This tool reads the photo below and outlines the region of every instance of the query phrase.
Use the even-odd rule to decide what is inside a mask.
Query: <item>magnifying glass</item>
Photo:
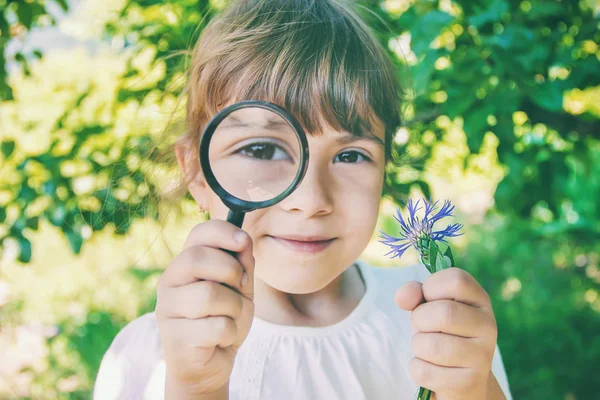
[[[241,229],[246,212],[274,205],[286,198],[298,187],[305,175],[309,156],[307,138],[299,122],[289,113],[281,107],[269,102],[254,100],[246,100],[226,107],[214,116],[207,125],[202,135],[199,150],[201,167],[207,183],[229,209],[227,220]]]

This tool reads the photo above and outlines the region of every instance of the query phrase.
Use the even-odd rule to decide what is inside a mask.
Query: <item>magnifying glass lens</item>
[[[232,112],[219,124],[215,131],[209,146],[209,162],[215,178],[224,190],[241,200],[255,202],[267,201],[280,195],[292,184],[301,165],[301,145],[295,131],[288,121],[273,111],[257,107],[247,107]]]

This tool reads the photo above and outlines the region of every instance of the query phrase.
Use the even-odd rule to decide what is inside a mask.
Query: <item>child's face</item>
[[[255,277],[276,289],[288,293],[300,294],[315,292],[325,287],[353,263],[369,242],[376,223],[382,190],[385,163],[383,126],[379,126],[372,134],[371,138],[363,138],[326,128],[322,135],[315,136],[307,135],[310,159],[304,179],[291,195],[276,205],[247,213],[242,227],[253,239],[256,264]],[[189,188],[196,201],[210,212],[211,218],[226,219],[228,209],[200,176]],[[301,243],[297,241],[312,241],[312,243]]]

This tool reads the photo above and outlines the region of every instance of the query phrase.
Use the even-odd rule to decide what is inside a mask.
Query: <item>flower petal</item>
[[[425,200],[424,202],[425,204],[425,208],[423,222],[428,222],[428,218],[430,213],[434,211],[436,208],[436,206],[439,201],[431,202],[431,200],[429,201]]]
[[[419,200],[413,205],[412,199],[409,199],[407,206],[408,208],[410,220],[410,227],[413,228],[415,224],[415,219],[416,213],[420,208],[419,206],[420,200]]]
[[[458,233],[458,232],[463,226],[460,224],[457,223],[449,225],[444,229],[439,231],[432,232],[431,236],[433,240],[440,240],[445,237],[455,237],[460,236],[464,233]]]
[[[455,207],[453,206],[449,200],[445,200],[443,205],[439,211],[429,220],[432,224],[441,219],[448,216],[452,216],[452,211],[453,211]]]
[[[408,238],[402,236],[398,237],[395,237],[388,234],[381,230],[380,231],[380,242],[381,242],[388,245],[392,245],[398,242],[406,241],[407,239]]]
[[[412,244],[410,243],[405,243],[405,244],[397,246],[392,246],[392,248],[389,252],[385,254],[386,256],[392,254],[391,258],[400,258],[403,254]]]
[[[410,230],[410,228],[406,223],[401,213],[400,209],[398,209],[396,210],[396,214],[394,217],[400,224],[402,231],[406,234],[408,234]]]

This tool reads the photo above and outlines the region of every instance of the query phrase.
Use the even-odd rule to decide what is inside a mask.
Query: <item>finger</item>
[[[418,305],[411,314],[411,320],[416,328],[420,332],[438,332],[465,337],[492,337],[495,335],[496,327],[495,321],[486,310],[468,305],[452,300],[437,300]]]
[[[481,379],[479,373],[475,370],[471,368],[453,367],[444,367],[433,364],[415,357],[409,363],[409,373],[413,381],[418,385],[428,389],[434,392],[444,393],[444,395],[452,397],[455,393],[458,395],[468,389],[477,385]]]
[[[491,308],[491,302],[488,294],[472,275],[459,268],[454,267],[439,271],[427,277],[423,283],[422,289],[426,302],[443,299],[449,299],[477,307],[482,307]]]
[[[244,270],[242,266],[233,256],[221,250],[202,246],[194,246],[186,249],[176,256],[173,259],[159,280],[159,290],[163,287],[176,287],[185,285],[202,280],[208,280],[222,283],[241,291],[241,281]]]
[[[245,232],[229,222],[220,220],[210,220],[199,224],[194,227],[188,236],[184,244],[184,250],[189,247],[201,245],[218,249],[228,250],[234,253],[233,257],[239,261],[247,275],[247,280],[248,284],[243,286],[240,291],[243,295],[252,300],[254,299],[254,266],[253,245],[251,237]]]
[[[225,286],[213,281],[197,281],[187,285],[175,287],[165,287],[158,296],[157,301],[156,312],[167,318],[179,318],[198,319],[210,316],[226,316],[235,320],[241,315],[243,307],[242,296],[237,292]]]
[[[186,239],[183,246],[183,250],[193,246],[199,245],[228,250],[235,252],[239,252],[249,245],[245,232],[229,222],[221,220],[209,220],[195,225]]]
[[[415,281],[411,281],[406,283],[402,286],[396,291],[394,296],[394,300],[399,307],[407,311],[411,311],[420,304],[425,301],[422,290],[422,283]]]
[[[441,333],[427,333],[419,332],[412,336],[411,345],[411,349],[415,357],[439,366],[454,367],[473,367],[478,365],[482,365],[486,361],[482,355],[485,351],[478,352],[477,349],[481,346],[479,341],[475,338],[467,338]]]
[[[243,268],[244,272],[247,276],[244,280],[245,282],[241,287],[241,293],[247,298],[253,301],[254,299],[254,279],[255,263],[255,259],[253,255],[253,245],[252,240],[250,236],[246,234],[246,238],[247,246],[241,251],[237,253],[237,259]]]

